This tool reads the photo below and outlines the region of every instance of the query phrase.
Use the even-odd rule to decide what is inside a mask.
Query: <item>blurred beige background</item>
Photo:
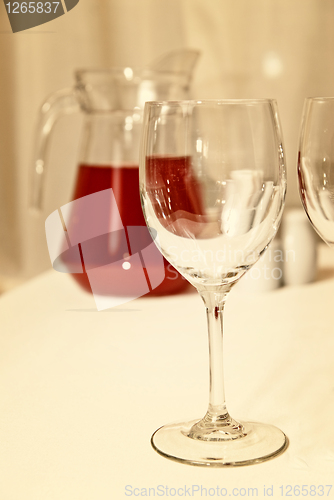
[[[5,290],[51,267],[45,242],[44,223],[47,216],[62,204],[69,201],[75,171],[80,129],[80,116],[64,117],[57,124],[51,147],[47,183],[47,197],[41,214],[36,217],[28,211],[30,182],[34,149],[34,132],[38,110],[44,99],[52,92],[72,85],[74,69],[85,67],[143,66],[170,50],[185,47],[199,49],[202,55],[195,72],[191,96],[198,98],[231,98],[274,97],[278,102],[285,141],[288,173],[288,206],[300,206],[296,178],[296,161],[301,113],[304,97],[312,95],[334,95],[334,3],[330,0],[182,0],[81,0],[77,6],[67,14],[47,24],[16,34],[12,34],[3,2],[0,6],[0,194],[0,290]]]

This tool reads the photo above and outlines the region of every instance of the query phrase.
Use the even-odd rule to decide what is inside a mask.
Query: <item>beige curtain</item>
[[[72,187],[80,126],[80,117],[64,117],[57,124],[50,152],[46,200],[41,214],[37,218],[28,211],[29,188],[34,145],[34,130],[38,109],[44,98],[54,91],[72,85],[74,69],[82,67],[140,66],[148,64],[158,56],[176,48],[189,47],[198,49],[202,52],[193,83],[193,96],[198,98],[261,97],[275,97],[278,101],[285,140],[289,187],[288,204],[299,205],[296,177],[297,144],[303,100],[308,95],[334,95],[334,33],[333,29],[334,7],[332,0],[171,0],[80,0],[79,4],[67,14],[47,24],[16,34],[11,32],[3,3],[0,4],[0,252],[0,289],[4,290],[50,267],[44,232],[44,220],[54,210],[68,201]]]

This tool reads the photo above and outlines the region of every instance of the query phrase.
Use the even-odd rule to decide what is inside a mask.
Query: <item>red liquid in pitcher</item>
[[[171,222],[184,214],[187,217],[195,216],[200,217],[204,213],[200,186],[192,170],[191,156],[177,157],[168,157],[152,156],[146,158],[146,173],[147,191],[155,212],[155,216],[159,219],[160,223],[166,227]]]
[[[139,191],[139,170],[137,166],[126,166],[122,167],[100,166],[81,164],[79,168],[73,200],[107,189],[112,188],[124,228],[131,226],[142,226],[146,228],[146,225],[141,206]],[[98,283],[94,282],[94,293],[105,295],[129,295],[137,293],[138,285],[132,274],[128,279],[125,272],[121,274],[114,274],[112,281],[101,273]],[[152,291],[145,266],[144,272],[151,291],[146,295],[172,294],[183,290],[188,286],[188,282],[164,259],[165,277],[161,284]],[[85,262],[86,267],[93,265],[97,267],[105,261],[108,254],[115,259],[115,254],[111,256],[107,238],[102,238],[100,244],[106,247],[99,250],[100,262]],[[92,291],[86,272],[71,275],[87,291]],[[142,262],[137,265],[141,267],[137,272],[142,272]]]

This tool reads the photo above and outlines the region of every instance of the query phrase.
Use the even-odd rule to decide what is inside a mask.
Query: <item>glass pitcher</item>
[[[143,289],[136,276],[141,276],[144,270],[150,292],[157,295],[180,292],[187,287],[187,281],[164,259],[164,278],[158,286],[153,287],[155,268],[157,277],[161,270],[160,252],[155,248],[148,253],[150,261],[135,258],[130,266],[131,248],[127,228],[142,227],[136,246],[147,246],[148,242],[146,225],[140,204],[138,160],[142,121],[142,112],[145,101],[188,99],[192,72],[199,54],[196,50],[187,49],[169,53],[147,69],[126,68],[105,70],[76,70],[74,88],[59,91],[49,97],[42,105],[38,130],[37,159],[34,165],[33,179],[32,206],[36,209],[42,208],[46,173],[46,156],[50,133],[57,119],[62,115],[82,111],[84,118],[80,156],[72,201],[112,188],[114,196],[124,229],[123,233],[112,229],[113,213],[110,209],[110,233],[95,240],[91,251],[85,256],[81,255],[82,266],[75,270],[71,262],[71,252],[62,252],[63,265],[62,269],[70,272],[76,281],[86,290],[96,295],[117,295],[140,296]],[[86,225],[87,210],[80,211],[78,204],[69,216],[68,225]],[[100,268],[99,279],[94,278],[94,290],[87,269]],[[111,264],[112,272],[103,272],[103,266]]]

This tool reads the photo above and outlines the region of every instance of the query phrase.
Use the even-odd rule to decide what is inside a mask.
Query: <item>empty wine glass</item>
[[[316,98],[305,98],[303,112],[298,159],[298,174],[300,195],[306,212],[313,226],[320,236],[329,246],[333,247],[334,243],[334,131],[334,98]]]
[[[198,291],[206,307],[209,336],[210,376],[210,393],[208,410],[203,419],[163,426],[152,435],[153,448],[167,458],[194,465],[217,466],[244,465],[264,461],[281,453],[287,446],[287,438],[283,432],[272,425],[236,422],[229,414],[225,405],[223,374],[223,312],[226,299],[232,287],[261,256],[277,232],[283,209],[286,187],[284,160],[281,135],[276,102],[272,100],[213,100],[209,101],[146,102],[140,162],[140,188],[142,205],[147,224],[158,247],[164,256]]]

